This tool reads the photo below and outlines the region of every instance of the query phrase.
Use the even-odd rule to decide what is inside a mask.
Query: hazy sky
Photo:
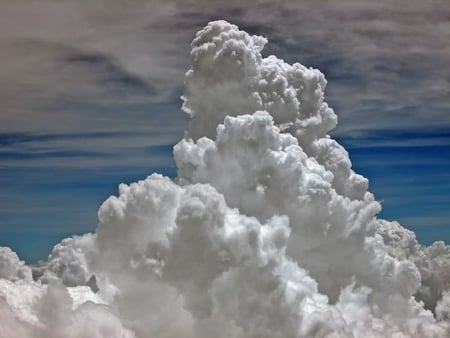
[[[348,149],[356,171],[370,179],[370,189],[383,204],[382,217],[396,220],[417,231],[419,240],[426,242],[441,239],[450,242],[450,24],[450,5],[449,1],[360,1],[130,1],[3,1],[0,5],[0,210],[0,245],[9,245],[28,260],[45,257],[53,244],[69,234],[92,231],[97,223],[97,208],[106,197],[115,193],[119,182],[131,182],[157,171],[172,176],[176,174],[172,158],[172,147],[183,135],[188,119],[180,109],[184,75],[189,66],[189,46],[196,31],[213,19],[226,19],[253,34],[262,34],[270,39],[263,55],[276,54],[289,62],[298,62],[320,69],[328,79],[326,99],[338,114],[339,124],[332,134]]]

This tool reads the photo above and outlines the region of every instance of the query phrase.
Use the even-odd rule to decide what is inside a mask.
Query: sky
[[[226,19],[252,34],[264,35],[270,40],[262,55],[275,54],[290,63],[297,62],[322,70],[327,79],[326,100],[338,115],[338,126],[331,134],[348,150],[355,171],[369,178],[371,190],[384,207],[379,217],[397,221],[416,232],[419,240],[426,245],[438,240],[450,241],[450,17],[449,1],[316,1],[76,1],[4,1],[0,3],[0,229],[0,245],[10,246],[26,261],[45,258],[57,242],[71,234],[93,231],[97,224],[97,209],[109,195],[116,194],[119,182],[131,183],[156,171],[172,177],[176,175],[171,147],[182,138],[188,119],[180,109],[184,75],[189,67],[190,44],[196,31],[213,19]]]

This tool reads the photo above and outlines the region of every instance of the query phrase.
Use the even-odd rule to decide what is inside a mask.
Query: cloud
[[[394,129],[400,124],[402,128],[420,125],[436,126],[440,123],[448,124],[447,113],[449,106],[445,95],[448,85],[448,79],[436,65],[447,65],[449,51],[446,44],[441,39],[449,34],[446,23],[449,7],[438,1],[425,3],[416,1],[410,2],[367,2],[341,1],[316,4],[309,2],[292,3],[283,8],[274,6],[274,11],[277,21],[271,19],[270,9],[261,8],[257,11],[252,11],[254,19],[260,22],[280,22],[269,26],[279,42],[275,48],[280,50],[282,55],[291,61],[300,57],[304,63],[320,67],[331,81],[328,90],[328,99],[333,105],[341,118],[341,127],[334,132],[340,135],[359,130],[369,130],[373,128]]]
[[[376,129],[391,129],[422,126],[436,127],[450,124],[447,112],[450,107],[447,92],[449,77],[440,70],[449,68],[450,52],[447,42],[450,33],[447,22],[449,8],[445,1],[378,1],[347,1],[323,1],[317,4],[310,1],[247,2],[159,1],[136,2],[102,1],[73,3],[66,1],[55,3],[47,1],[38,4],[10,1],[2,3],[0,71],[4,83],[0,91],[3,104],[2,125],[10,131],[54,126],[58,118],[54,111],[55,103],[60,107],[61,97],[76,97],[78,102],[95,101],[110,107],[116,105],[118,96],[130,102],[147,102],[172,100],[182,86],[182,76],[187,66],[188,42],[198,29],[211,19],[224,18],[236,23],[253,33],[264,34],[270,38],[269,52],[275,52],[290,62],[301,59],[304,64],[321,68],[331,81],[326,95],[340,116],[341,126],[334,131],[339,135]],[[79,128],[79,120],[59,109],[70,130]],[[26,121],[35,119],[37,109],[44,123],[34,126]],[[77,109],[79,115],[86,109]]]
[[[450,135],[448,131],[444,129],[435,128],[431,129],[421,128],[423,129],[395,130],[378,130],[368,131],[358,134],[341,135],[337,138],[348,148],[354,149],[365,148],[391,148],[412,147],[416,148],[429,147],[447,147],[450,143]],[[413,161],[415,159],[409,159]]]
[[[55,247],[48,260],[32,267],[34,279],[18,275],[19,268],[28,269],[10,249],[0,249],[1,274],[0,285],[0,321],[3,332],[26,337],[216,337],[220,338],[327,337],[447,337],[450,332],[448,317],[448,280],[449,248],[442,241],[425,248],[418,245],[414,234],[395,223],[381,220],[376,217],[381,208],[368,188],[368,180],[353,170],[347,151],[328,134],[336,125],[336,115],[324,99],[325,77],[319,70],[260,55],[267,39],[244,32],[226,21],[213,21],[197,33],[192,44],[191,67],[186,75],[183,108],[191,118],[185,137],[175,146],[174,155],[179,174],[174,180],[156,173],[131,185],[120,184],[118,195],[109,197],[99,208],[96,233],[67,238]]]
[[[443,290],[448,290],[450,286],[449,279],[449,267],[450,247],[445,245],[444,242],[436,242],[428,247],[422,247],[417,243],[414,233],[401,227],[399,223],[395,222],[391,222],[381,221],[379,231],[382,234],[384,241],[392,255],[401,259],[408,259],[415,263],[421,274],[421,285],[416,294],[416,298],[425,302],[425,307],[434,311],[440,298],[444,296]],[[443,300],[444,304],[447,301]]]
[[[10,133],[0,134],[1,155],[4,167],[13,167],[17,166],[38,168],[43,167],[51,168],[90,169],[121,166],[126,158],[138,167],[151,162],[156,162],[160,165],[171,165],[172,161],[168,155],[172,150],[172,145],[163,142],[173,142],[173,136],[169,136],[167,129],[150,135],[146,132],[135,131],[119,132],[54,133]]]
[[[17,254],[10,249],[6,247],[0,247],[0,279],[13,280],[20,279],[31,280],[31,271],[29,267],[25,266],[24,262],[19,260]]]

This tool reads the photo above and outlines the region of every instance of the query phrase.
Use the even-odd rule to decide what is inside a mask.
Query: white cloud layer
[[[47,261],[33,268],[33,279],[29,268],[8,248],[0,249],[0,332],[15,337],[124,337],[195,338],[354,337],[448,337],[450,333],[449,248],[439,241],[428,248],[419,246],[413,233],[398,224],[376,219],[380,206],[368,190],[368,180],[353,171],[346,150],[327,134],[336,126],[336,115],[324,100],[325,78],[320,71],[297,64],[291,65],[273,56],[265,58],[260,55],[267,39],[251,35],[224,21],[214,21],[198,32],[192,44],[191,68],[186,75],[183,107],[191,119],[185,138],[175,146],[174,153],[179,175],[175,180],[155,174],[130,185],[120,184],[119,195],[108,198],[98,210],[99,223],[95,233],[66,239],[56,246]]]

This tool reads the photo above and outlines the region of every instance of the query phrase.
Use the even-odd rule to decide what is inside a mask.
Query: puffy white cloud
[[[98,210],[99,222],[96,233],[65,239],[55,247],[48,261],[34,268],[35,281],[19,271],[27,268],[12,251],[4,248],[1,255],[0,304],[0,322],[4,332],[26,337],[142,337],[174,338],[357,337],[447,337],[450,333],[448,295],[449,248],[439,241],[427,249],[418,245],[413,234],[397,224],[376,219],[381,207],[367,188],[367,180],[353,171],[348,152],[327,134],[336,124],[336,115],[324,100],[325,78],[320,71],[297,64],[291,65],[273,56],[265,58],[260,53],[267,40],[258,36],[252,36],[225,21],[214,21],[199,32],[193,41],[191,54],[192,68],[187,72],[183,108],[192,118],[185,138],[176,145],[174,153],[179,175],[174,181],[155,173],[140,182],[119,186],[119,195],[108,198]]]
[[[86,284],[92,276],[87,259],[87,255],[95,248],[94,244],[95,236],[92,234],[86,234],[82,236],[74,236],[63,240],[53,248],[53,250],[47,261],[43,264],[34,268],[35,277],[37,277],[46,283],[54,279],[61,280],[66,286],[76,286]]]
[[[47,285],[31,281],[18,280],[14,282],[4,279],[0,279],[0,326],[2,334],[6,337],[34,337],[38,338],[49,337],[69,337],[73,338],[86,337],[106,338],[111,337],[130,338],[136,336],[129,330],[124,328],[120,320],[109,306],[102,305],[103,301],[91,291],[90,287],[67,288],[61,284],[51,283]]]
[[[24,262],[20,260],[16,253],[7,247],[0,247],[0,278],[8,280],[12,280],[21,279],[31,280],[31,270]]]
[[[397,222],[389,222],[380,220],[377,232],[381,234],[390,254],[394,257],[404,260],[410,260],[416,265],[420,272],[421,276],[421,282],[420,287],[417,291],[416,298],[424,302],[426,308],[434,310],[440,298],[448,297],[448,290],[450,290],[450,247],[443,242],[439,241],[427,247],[421,246],[417,241],[414,232],[404,228]],[[442,300],[440,307],[441,309],[448,301]]]

